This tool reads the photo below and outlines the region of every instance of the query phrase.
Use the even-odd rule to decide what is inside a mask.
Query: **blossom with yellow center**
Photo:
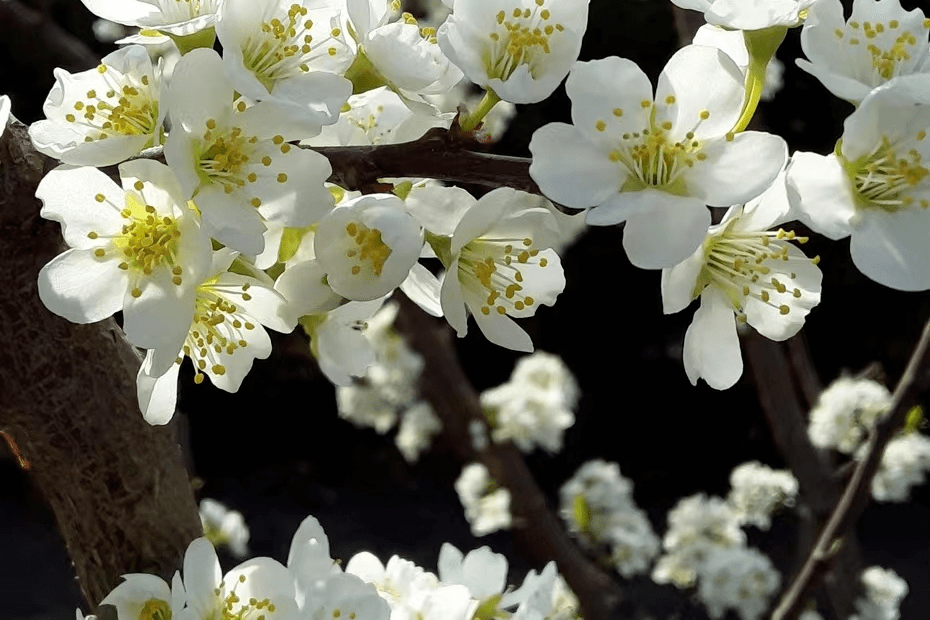
[[[279,115],[290,120],[291,125],[302,133],[298,138],[307,138],[316,135],[322,126],[335,122],[342,106],[352,91],[351,84],[342,76],[352,61],[352,55],[339,22],[340,11],[336,4],[302,0],[283,2],[276,0],[225,0],[219,8],[216,34],[223,46],[224,70],[235,90],[251,100],[264,102],[276,108]]]
[[[144,47],[135,45],[126,47],[106,56],[98,67],[73,75],[62,69],[55,69],[56,82],[42,107],[47,119],[34,122],[28,130],[36,150],[69,164],[98,166],[114,165],[139,154],[143,149],[161,144],[165,107],[160,102],[162,88],[161,67],[153,65]]]
[[[799,217],[808,226],[833,240],[851,236],[850,248],[853,261],[859,270],[874,281],[899,290],[916,291],[930,289],[930,246],[926,242],[930,227],[930,93],[909,83],[896,80],[875,89],[845,121],[844,132],[833,154],[825,156],[802,152],[795,153],[788,169],[788,181]]]
[[[123,581],[101,601],[101,605],[112,605],[116,611],[116,617],[120,619],[143,620],[177,620],[185,603],[185,594],[180,574],[176,571],[170,588],[159,576],[145,574],[131,574],[123,575]]]
[[[320,221],[314,240],[316,258],[327,275],[328,286],[345,298],[357,301],[373,300],[386,295],[403,282],[419,258],[423,245],[423,230],[415,219],[407,213],[401,200],[393,195],[371,194],[348,202],[338,207]]]
[[[443,314],[461,337],[467,333],[467,308],[474,317],[479,328],[489,341],[507,348],[529,352],[533,350],[533,345],[527,333],[510,318],[533,316],[540,305],[553,305],[564,287],[565,281],[559,257],[551,248],[557,236],[555,219],[551,212],[540,204],[539,198],[508,188],[498,188],[482,197],[463,215],[454,230],[448,255],[439,254],[447,269],[440,292]]]
[[[144,417],[150,424],[165,424],[171,419],[175,408],[178,371],[185,357],[190,357],[194,368],[195,383],[200,384],[207,375],[215,386],[228,392],[236,392],[256,359],[265,359],[271,354],[271,342],[264,326],[282,332],[290,332],[295,325],[279,316],[285,300],[268,282],[229,271],[229,267],[238,256],[236,252],[224,248],[213,253],[212,275],[197,284],[185,335],[180,340],[148,351],[137,378],[137,394]]]
[[[223,62],[214,50],[196,49],[184,55],[175,68],[167,97],[173,127],[165,146],[165,158],[177,174],[185,194],[194,200],[202,215],[204,226],[212,237],[227,246],[251,256],[259,255],[264,249],[265,220],[271,220],[288,227],[304,227],[314,223],[333,207],[333,197],[323,184],[332,172],[328,160],[317,153],[291,146],[289,119],[280,117],[275,108],[261,103],[249,107],[241,98],[234,101],[234,88],[225,76]]]
[[[577,58],[587,23],[588,0],[455,0],[452,13],[436,34],[440,47],[468,78],[481,87],[492,90],[500,99],[514,103],[529,103],[541,101],[550,95],[564,78]]]
[[[41,270],[38,283],[40,297],[50,310],[75,323],[94,323],[122,310],[124,317],[124,330],[132,344],[145,348],[179,345],[191,319],[196,286],[206,273],[210,259],[210,241],[200,226],[196,214],[181,193],[177,181],[168,166],[149,160],[137,160],[120,165],[122,189],[96,168],[59,168],[47,174],[37,189],[37,195],[43,202],[42,216],[62,223],[64,239],[71,248],[54,259]]]
[[[730,58],[713,47],[690,45],[676,52],[660,75],[654,96],[648,77],[631,61],[615,57],[575,64],[565,86],[571,100],[573,125],[553,122],[536,131],[529,146],[534,158],[529,172],[548,198],[575,209],[591,207],[585,216],[588,224],[609,225],[626,221],[623,244],[631,263],[641,268],[654,269],[672,266],[693,253],[703,239],[711,220],[705,205],[724,206],[743,203],[759,195],[774,179],[786,162],[787,150],[782,138],[762,132],[730,132],[741,112],[745,89],[742,72]]]
[[[742,374],[742,361],[737,333],[737,322],[748,323],[764,336],[775,341],[785,340],[800,330],[808,313],[820,300],[822,274],[817,266],[820,258],[808,259],[791,241],[803,243],[808,240],[780,228],[776,231],[769,230],[792,218],[783,177],[779,178],[761,197],[743,206],[732,207],[720,223],[709,230],[704,242],[693,255],[678,265],[662,272],[663,307],[666,314],[680,312],[699,296],[702,302],[685,336],[684,363],[686,372],[693,385],[701,377],[714,389],[726,389],[732,386]]]
[[[874,88],[894,79],[926,81],[930,78],[930,46],[928,40],[930,21],[920,9],[905,11],[898,0],[855,0],[849,20],[844,19],[842,3],[838,0],[821,0],[812,6],[801,35],[802,48],[809,60],[797,59],[798,66],[815,76],[836,96],[858,104]]]

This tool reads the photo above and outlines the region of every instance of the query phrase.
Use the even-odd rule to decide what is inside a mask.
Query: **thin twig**
[[[786,590],[773,615],[771,620],[794,620],[801,611],[805,594],[829,571],[831,563],[837,552],[842,547],[844,538],[861,515],[869,500],[872,480],[879,466],[886,446],[905,422],[907,414],[915,402],[918,394],[927,387],[928,379],[927,366],[930,361],[930,321],[928,321],[912,354],[904,373],[895,388],[889,412],[880,419],[870,434],[864,457],[858,464],[841,498],[798,575]]]

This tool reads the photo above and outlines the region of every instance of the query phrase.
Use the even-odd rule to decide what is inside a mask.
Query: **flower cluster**
[[[541,352],[536,352],[519,360],[508,382],[492,389],[481,392],[481,403],[493,429],[492,437],[496,442],[511,441],[524,452],[530,452],[538,445],[552,454],[561,450],[564,431],[574,423],[573,410],[579,398],[579,389],[569,370],[558,356]]]
[[[254,557],[223,574],[213,544],[206,538],[197,538],[186,550],[182,571],[176,572],[170,586],[157,576],[131,573],[100,602],[115,607],[118,620],[185,618],[191,620],[266,618],[270,620],[295,620],[299,618],[358,618],[368,620],[388,620],[392,618],[419,618],[423,620],[469,620],[473,618],[519,617],[546,620],[562,620],[578,618],[578,602],[550,562],[540,574],[530,570],[519,589],[507,585],[508,560],[485,546],[465,554],[446,542],[439,551],[439,577],[395,555],[384,565],[370,552],[359,552],[344,565],[330,557],[329,540],[316,518],[306,517],[292,539],[286,566],[268,557]],[[85,618],[78,609],[77,618]],[[488,615],[477,615],[479,609]]]
[[[89,0],[84,4],[102,18],[147,30],[129,40],[174,50],[150,54],[149,45],[129,44],[105,58],[97,68],[74,75],[60,69],[44,107],[46,118],[29,127],[36,149],[67,164],[47,175],[38,190],[43,216],[59,222],[70,249],[43,268],[38,287],[47,308],[69,320],[88,324],[122,311],[128,340],[147,352],[137,380],[140,409],[149,423],[163,424],[173,416],[179,365],[190,357],[198,384],[207,376],[219,388],[236,392],[255,359],[268,357],[271,344],[265,328],[289,333],[299,322],[311,337],[311,347],[327,377],[342,387],[392,365],[378,359],[363,326],[397,287],[435,316],[445,315],[461,336],[466,333],[469,313],[492,342],[527,352],[534,348],[528,336],[511,318],[532,316],[540,305],[552,305],[565,285],[556,246],[558,226],[546,200],[500,187],[478,200],[456,188],[399,180],[393,193],[358,195],[326,183],[333,168],[312,146],[382,144],[417,139],[430,127],[448,127],[453,119],[430,102],[447,95],[464,77],[443,50],[447,37],[384,1],[333,3],[233,0],[162,2]],[[587,2],[564,14],[534,5],[502,23],[552,21],[551,46],[545,50],[520,28],[501,52],[524,51],[510,59],[515,94],[536,79],[517,87],[522,72],[558,64],[548,81],[553,89],[578,54]],[[393,405],[413,412],[399,435],[405,454],[414,460],[438,427],[436,419],[409,395]],[[439,29],[455,38],[472,28],[472,19],[497,21],[497,7],[463,5]],[[437,257],[446,269],[438,278],[418,261]],[[94,167],[119,164],[120,187]],[[162,151],[168,166],[143,158]],[[222,56],[211,49],[215,35],[222,45]],[[530,63],[530,50],[542,53]]]
[[[465,516],[471,526],[472,533],[479,537],[501,529],[509,529],[512,524],[512,515],[510,509],[511,496],[509,490],[498,485],[491,476],[487,468],[482,463],[472,463],[465,466],[455,483],[455,487],[465,511]]]
[[[647,571],[658,553],[660,544],[644,511],[637,507],[632,495],[633,483],[621,475],[618,465],[600,460],[592,460],[584,464],[560,489],[560,513],[569,531],[580,539],[583,545],[596,554],[603,550],[607,560],[621,575],[627,578]]]
[[[855,604],[857,613],[851,616],[851,620],[898,620],[900,616],[899,609],[901,602],[908,592],[908,584],[892,570],[882,568],[878,566],[872,566],[862,572],[861,579],[865,591],[864,596],[856,600]]]

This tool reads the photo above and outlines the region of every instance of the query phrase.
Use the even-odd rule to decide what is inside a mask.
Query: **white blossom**
[[[775,470],[756,461],[740,464],[731,472],[730,479],[731,489],[726,501],[733,507],[744,524],[752,524],[764,530],[770,529],[772,513],[782,506],[793,506],[798,493],[798,482],[789,470]]]
[[[512,516],[510,510],[510,493],[506,488],[498,487],[485,466],[479,463],[472,463],[465,466],[454,485],[465,510],[465,515],[471,526],[472,532],[475,536],[482,536],[501,529],[510,529],[512,522]]]
[[[816,0],[671,0],[679,7],[703,12],[708,23],[734,30],[760,30],[775,27],[791,27],[799,25],[804,19],[811,6],[815,4]]]
[[[96,68],[73,75],[61,68],[54,69],[56,81],[42,108],[48,120],[40,120],[30,125],[29,134],[36,149],[67,164],[101,166],[117,164],[139,154],[143,149],[162,144],[163,124],[167,108],[162,101],[163,90],[162,69],[160,64],[153,65],[148,53],[142,46],[132,45],[105,56]]]
[[[243,516],[240,512],[230,509],[218,501],[205,497],[200,503],[199,512],[205,535],[214,546],[226,546],[233,555],[238,558],[244,558],[248,553],[248,542],[250,533]]]
[[[82,0],[85,6],[93,13],[99,17],[121,24],[162,31],[177,36],[185,36],[213,27],[216,20],[216,11],[222,0]]]
[[[574,423],[573,410],[578,400],[578,388],[573,376],[558,356],[540,352],[536,352],[519,360],[508,382],[495,388],[481,392],[481,403],[492,422],[494,440],[499,442],[509,440],[525,452],[530,452],[538,445],[553,454],[561,449],[563,432]]]
[[[595,459],[585,463],[560,489],[560,513],[570,532],[579,537],[586,547],[596,550],[602,547],[606,548],[611,562],[623,577],[630,577],[647,571],[659,550],[660,542],[653,530],[646,514],[636,506],[632,496],[633,483],[621,475],[618,464]]]
[[[770,598],[778,591],[781,581],[780,575],[767,557],[757,550],[743,547],[721,548],[717,547],[711,550],[699,570],[699,580],[697,594],[698,599],[707,607],[710,617],[716,620],[723,618],[727,609],[734,609],[742,620],[760,620],[768,609]]]
[[[789,193],[799,218],[812,229],[834,240],[851,236],[850,250],[853,262],[860,271],[874,281],[897,290],[916,291],[930,289],[930,245],[923,243],[930,229],[930,171],[924,158],[930,157],[930,140],[925,139],[930,128],[930,91],[906,82],[892,81],[875,89],[845,121],[843,135],[834,153],[827,156],[798,152],[793,155],[787,174]]]
[[[899,608],[902,601],[909,591],[907,583],[891,569],[884,569],[877,566],[873,566],[863,571],[861,578],[865,591],[864,596],[855,601],[857,613],[850,617],[850,620],[898,620],[900,616]]]
[[[907,502],[910,498],[910,492],[913,487],[921,485],[925,482],[927,473],[930,469],[930,439],[918,432],[912,431],[900,435],[891,439],[885,448],[880,465],[872,481],[871,488],[872,496],[879,502]]]
[[[846,454],[852,454],[865,439],[868,432],[891,405],[891,394],[885,386],[868,379],[857,379],[850,377],[840,377],[830,384],[820,395],[817,403],[810,412],[809,437],[814,445],[823,448],[831,448]]]
[[[547,98],[565,77],[578,55],[587,24],[588,0],[455,0],[452,13],[440,27],[436,36],[443,51],[472,82],[495,93],[500,99],[513,103],[533,103]]]
[[[920,9],[905,11],[898,0],[853,0],[850,18],[845,20],[841,0],[818,0],[811,8],[801,34],[802,49],[809,60],[797,59],[798,66],[816,77],[836,96],[858,104],[875,88],[893,79],[911,81],[926,90],[930,89],[930,46],[927,41],[930,23]]]
[[[668,529],[662,543],[666,553],[658,561],[652,575],[653,580],[659,583],[674,583],[678,588],[693,587],[703,566],[714,549],[744,547],[746,540],[745,535],[741,529],[739,516],[731,506],[720,498],[698,494],[680,500],[668,515]]]
[[[654,92],[648,78],[633,61],[614,57],[575,64],[565,86],[572,103],[572,125],[551,122],[535,132],[529,146],[533,159],[529,172],[547,197],[568,207],[587,210],[587,224],[610,225],[626,221],[622,244],[632,264],[650,270],[672,266],[695,252],[707,232],[711,217],[705,205],[726,206],[744,203],[757,196],[775,180],[788,156],[783,139],[760,132],[731,133],[741,113],[745,90],[743,75],[734,62],[717,48],[691,45],[679,50],[665,66]]]

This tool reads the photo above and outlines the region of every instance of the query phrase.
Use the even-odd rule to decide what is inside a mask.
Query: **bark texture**
[[[40,268],[58,253],[61,240],[59,224],[41,219],[35,193],[46,159],[32,149],[24,126],[12,121],[0,139],[0,279],[6,287],[0,303],[0,427],[8,433],[30,465],[32,478],[51,506],[75,567],[83,595],[92,608],[128,573],[147,572],[171,578],[190,540],[202,534],[197,508],[173,427],[151,427],[142,419],[135,397],[135,376],[141,360],[112,319],[89,325],[75,325],[47,311],[38,297],[36,281]]]

